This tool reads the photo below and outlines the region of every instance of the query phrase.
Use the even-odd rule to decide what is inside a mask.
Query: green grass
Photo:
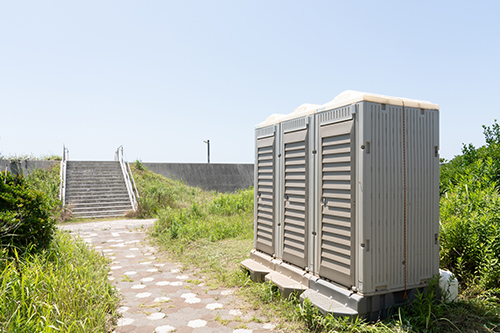
[[[137,187],[139,191],[140,197],[138,201],[139,205],[137,212],[134,215],[139,218],[147,218],[156,217],[162,211],[169,208],[173,209],[186,208],[194,204],[202,205],[217,196],[216,192],[208,192],[201,189],[188,186],[181,180],[170,179],[154,173],[148,170],[138,161],[130,165],[132,170]]]
[[[108,266],[108,260],[86,246],[82,241],[76,241],[67,234],[60,232],[56,232],[56,236],[50,247],[45,251],[35,254],[28,254],[20,258],[3,258],[0,268],[0,332],[108,332],[117,316],[114,311],[117,307],[119,301],[116,290],[109,283],[107,278]]]

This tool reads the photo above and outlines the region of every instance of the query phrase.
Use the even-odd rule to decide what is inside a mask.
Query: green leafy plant
[[[22,175],[14,176],[9,173],[0,173],[0,245],[6,248],[11,254],[14,249],[21,252],[28,250],[40,250],[48,247],[53,237],[55,226],[55,221],[51,215],[52,206],[46,194],[30,187],[25,179]]]

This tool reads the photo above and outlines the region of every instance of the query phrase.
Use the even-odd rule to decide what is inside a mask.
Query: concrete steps
[[[103,217],[124,216],[126,212],[133,209],[130,200],[127,189],[119,162],[85,161],[68,161],[66,175],[66,203],[70,208],[75,217]]]

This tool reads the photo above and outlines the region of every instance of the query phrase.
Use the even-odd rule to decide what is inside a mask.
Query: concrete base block
[[[271,270],[270,269],[255,261],[251,259],[248,259],[241,262],[241,266],[248,270],[250,274],[252,280],[258,282],[264,282],[265,280],[265,276],[271,272]]]
[[[277,286],[281,293],[282,297],[287,298],[293,293],[301,294],[308,287],[301,283],[276,272],[271,272],[265,276],[265,280],[271,282]]]
[[[317,307],[324,315],[332,314],[335,316],[343,316],[354,317],[358,316],[358,312],[354,309],[347,306],[347,304],[343,304],[337,301],[318,292],[311,289],[307,289],[300,296],[302,303],[305,299],[309,299],[313,305]]]

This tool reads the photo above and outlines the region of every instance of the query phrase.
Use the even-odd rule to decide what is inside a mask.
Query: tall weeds
[[[117,291],[107,281],[107,259],[90,249],[82,241],[76,241],[66,234],[57,231],[55,239],[50,247],[41,253],[33,254],[26,254],[21,257],[17,255],[9,259],[4,257],[0,266],[0,332],[108,332],[113,315],[118,303]]]

